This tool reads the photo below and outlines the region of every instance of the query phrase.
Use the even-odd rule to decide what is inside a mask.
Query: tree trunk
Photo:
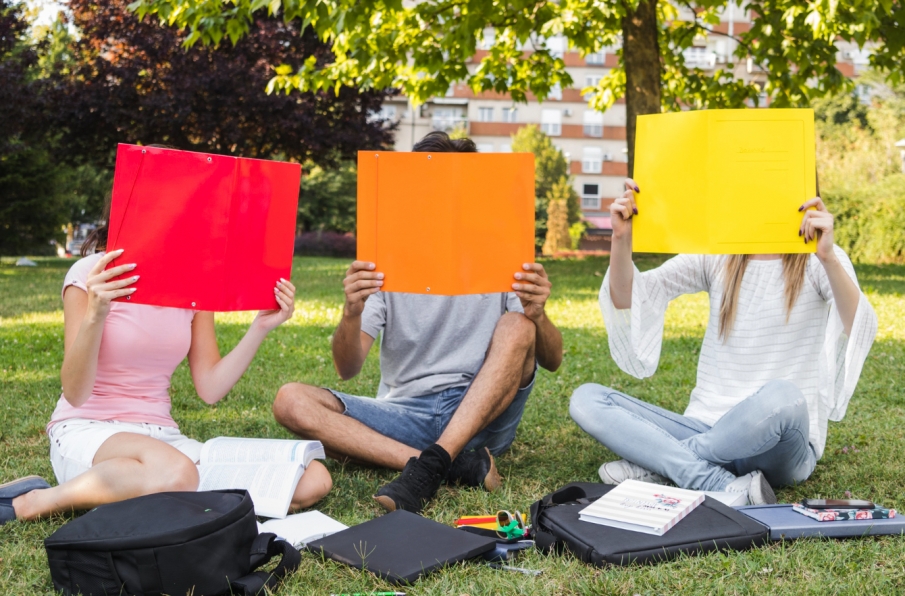
[[[626,75],[626,120],[629,176],[633,175],[634,157],[634,145],[637,115],[659,113],[661,108],[660,95],[661,76],[660,69],[660,51],[658,43],[658,29],[656,9],[657,0],[640,0],[637,9],[633,12],[629,11],[622,24],[623,38],[623,63]]]

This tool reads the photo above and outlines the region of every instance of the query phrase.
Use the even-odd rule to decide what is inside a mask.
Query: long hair
[[[744,275],[750,255],[729,255],[726,260],[723,275],[724,283],[719,315],[719,337],[724,343],[731,333],[735,319],[739,293]],[[811,254],[782,254],[784,289],[786,308],[786,322],[788,322],[791,311],[795,304],[803,286],[806,267]]]

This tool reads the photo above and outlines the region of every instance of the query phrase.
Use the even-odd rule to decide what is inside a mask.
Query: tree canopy
[[[871,66],[895,83],[902,80],[905,67],[905,5],[891,0],[861,0],[805,3],[794,0],[742,0],[741,5],[753,18],[751,29],[738,35],[734,62],[749,59],[766,73],[765,89],[733,77],[731,64],[709,73],[686,65],[682,50],[691,46],[696,36],[709,33],[728,1],[619,0],[612,2],[581,0],[540,1],[426,0],[417,3],[398,0],[320,0],[314,3],[285,0],[138,0],[131,5],[141,15],[155,14],[171,25],[189,29],[185,44],[217,45],[227,37],[234,44],[247,35],[259,14],[281,15],[285,22],[297,22],[331,46],[331,58],[308,57],[301,66],[282,65],[268,87],[272,90],[324,90],[347,86],[366,89],[398,88],[417,103],[445,94],[452,83],[465,80],[474,91],[509,92],[515,101],[547,97],[555,86],[567,87],[573,84],[559,49],[549,42],[560,35],[572,49],[584,54],[619,46],[620,63],[594,89],[593,107],[604,110],[623,95],[627,100],[630,163],[633,153],[634,115],[689,105],[700,107],[740,107],[764,91],[774,106],[804,106],[815,97],[837,92],[852,84],[835,68],[840,41],[872,46]],[[694,19],[679,20],[678,7],[689,9]],[[488,51],[475,57],[482,44]]]
[[[151,19],[140,19],[128,11],[126,0],[69,0],[72,20],[80,36],[71,42],[70,63],[56,71],[70,74],[55,78],[53,119],[63,133],[59,144],[77,156],[108,160],[117,142],[161,143],[184,149],[266,158],[276,157],[331,165],[354,156],[359,149],[384,147],[392,142],[391,128],[372,118],[387,94],[382,90],[362,91],[345,87],[270,96],[263,92],[277,65],[301,66],[307,58],[327,61],[330,49],[310,31],[300,34],[300,26],[256,14],[243,39],[232,46],[200,48],[187,53],[181,46],[186,36]]]

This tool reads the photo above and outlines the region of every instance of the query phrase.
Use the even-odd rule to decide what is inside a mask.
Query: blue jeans
[[[351,395],[327,389],[345,405],[345,415],[350,416],[379,433],[416,449],[423,450],[437,441],[457,410],[469,386],[457,386],[432,394],[413,397],[397,397],[386,399],[378,399]],[[488,448],[494,456],[507,450],[513,441],[528,398],[533,388],[536,376],[536,371],[529,384],[519,389],[508,408],[466,444],[465,450]]]
[[[582,429],[619,456],[670,479],[679,487],[699,490],[722,491],[736,478],[755,470],[761,470],[771,485],[781,486],[799,483],[807,479],[816,465],[816,455],[808,441],[809,421],[806,399],[794,383],[775,379],[732,408],[712,426],[647,403],[601,385],[584,384],[572,394],[569,414]]]

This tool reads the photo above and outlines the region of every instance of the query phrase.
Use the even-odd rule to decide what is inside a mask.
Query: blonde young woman
[[[844,415],[877,329],[876,315],[859,288],[851,261],[833,241],[833,219],[820,198],[811,199],[798,208],[803,214],[798,234],[806,244],[816,242],[816,254],[786,255],[680,255],[642,274],[632,263],[632,218],[639,213],[634,196],[641,191],[629,178],[626,191],[611,207],[613,238],[611,262],[600,291],[599,303],[608,332],[611,353],[621,370],[640,379],[655,373],[660,355],[665,311],[669,302],[680,295],[708,291],[711,311],[699,358],[697,382],[683,416],[599,385],[587,384],[578,388],[571,397],[570,414],[580,427],[624,460],[604,463],[598,472],[605,483],[616,484],[628,478],[654,482],[671,481],[683,488],[718,491],[747,492],[749,502],[756,504],[776,502],[771,488],[806,481],[825,450],[828,420],[839,421]]]

